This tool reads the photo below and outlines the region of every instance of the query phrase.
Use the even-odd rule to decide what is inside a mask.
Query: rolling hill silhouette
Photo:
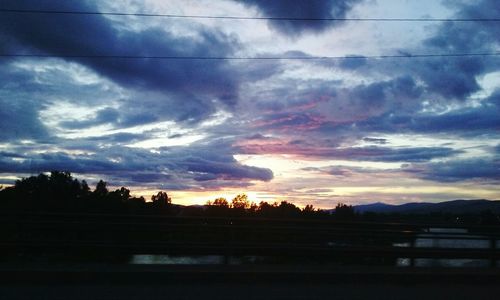
[[[361,205],[354,206],[355,211],[359,213],[371,212],[378,213],[391,213],[414,214],[445,213],[463,214],[472,213],[479,213],[485,211],[491,211],[495,213],[500,213],[500,200],[492,200],[478,199],[476,200],[455,200],[436,203],[428,203],[424,202],[420,203],[409,203],[398,205],[393,205],[379,202],[371,204]]]

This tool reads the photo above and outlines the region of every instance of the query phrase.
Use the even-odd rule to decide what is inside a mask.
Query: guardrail
[[[497,246],[497,242],[500,238],[499,228],[490,226],[454,226],[450,224],[416,224],[394,223],[342,222],[327,220],[239,218],[175,217],[136,215],[64,214],[0,214],[0,250],[4,257],[21,254],[66,254],[85,255],[89,253],[96,255],[113,255],[156,254],[189,256],[218,255],[228,258],[235,256],[258,256],[279,258],[296,261],[318,261],[324,263],[393,264],[399,258],[409,258],[412,266],[416,258],[449,259],[475,259],[488,260],[491,266],[495,266],[500,257],[500,250]],[[471,247],[437,247],[419,246],[414,243],[420,239],[443,240],[488,241],[488,247],[479,248]],[[429,232],[429,228],[458,228],[474,232]]]

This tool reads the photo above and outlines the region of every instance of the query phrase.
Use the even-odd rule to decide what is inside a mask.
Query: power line
[[[5,9],[0,9],[0,13],[36,14],[50,14],[73,15],[98,15],[121,16],[152,17],[175,18],[204,19],[256,20],[292,21],[349,21],[372,22],[499,22],[500,18],[309,18],[287,17],[262,17],[240,16],[222,16],[200,15],[159,14],[153,13],[135,13],[113,12],[80,11],[39,10],[6,9]]]
[[[403,58],[407,59],[418,58],[456,57],[479,57],[500,56],[500,52],[492,52],[488,53],[459,53],[437,54],[408,54],[386,55],[378,55],[364,56],[360,55],[348,56],[269,56],[153,56],[131,55],[90,55],[78,54],[74,55],[60,54],[24,54],[8,53],[4,54],[0,53],[0,57],[48,58],[77,58],[100,59],[144,59],[167,60],[331,60],[354,59],[380,59]]]

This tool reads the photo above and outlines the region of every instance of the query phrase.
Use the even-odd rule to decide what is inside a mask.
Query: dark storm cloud
[[[204,181],[212,175],[218,179],[232,180],[255,179],[253,180],[270,181],[273,177],[273,172],[269,169],[242,165],[235,160],[233,156],[234,150],[229,142],[230,141],[216,140],[206,144],[199,144],[188,147],[182,147],[162,148],[162,155],[167,161],[169,157],[175,157],[173,168],[187,173],[194,174],[199,181],[201,177]]]
[[[16,43],[10,46],[23,49],[24,53],[39,53],[55,55],[129,55],[152,56],[229,56],[239,44],[235,38],[224,34],[199,28],[196,38],[175,36],[164,29],[151,28],[136,32],[123,29],[116,29],[110,21],[102,16],[28,14],[21,17],[15,14],[3,14],[0,20],[0,34],[7,36]],[[188,106],[179,105],[177,109],[181,115],[179,119],[198,119],[204,117],[204,111],[213,111],[213,97],[229,106],[234,105],[237,100],[238,94],[236,75],[225,61],[209,60],[167,60],[145,59],[91,59],[82,57],[69,59],[87,66],[125,87],[140,90],[151,90],[181,95],[182,101],[195,103]],[[21,1],[7,0],[2,3],[2,7],[21,9],[33,9],[79,11],[94,11],[98,9],[89,1]],[[198,94],[197,98],[192,96]]]
[[[486,71],[486,58],[476,57],[466,58],[462,57],[460,58],[444,58],[428,59],[424,61],[416,62],[410,66],[408,66],[410,70],[414,70],[416,76],[417,76],[426,83],[428,91],[438,94],[448,99],[464,100],[472,94],[480,90],[476,77]],[[436,51],[444,52],[441,49]]]
[[[130,181],[134,183],[135,184],[147,183],[162,182],[166,182],[172,179],[172,176],[167,174],[162,174],[147,172],[137,172],[139,173],[134,173],[130,175]]]
[[[73,155],[63,152],[55,152],[38,154],[30,153],[28,149],[24,148],[27,152],[21,160],[14,156],[9,152],[0,152],[0,173],[23,173],[44,172],[55,170],[63,170],[78,173],[94,174],[107,176],[131,184],[140,185],[146,183],[154,184],[161,180],[171,180],[185,188],[191,188],[195,186],[194,182],[203,181],[216,181],[221,183],[225,182],[230,185],[232,181],[246,181],[255,180],[268,181],[273,178],[273,172],[268,169],[242,165],[235,160],[229,144],[222,142],[192,145],[188,147],[174,147],[162,148],[155,152],[149,150],[117,146],[97,149],[95,153]],[[209,185],[215,185],[213,183],[203,183]]]
[[[265,181],[270,181],[273,177],[272,170],[254,167],[238,165],[235,161],[230,161],[220,162],[208,160],[198,157],[194,158],[188,158],[182,164],[187,167],[188,172],[194,172],[202,174],[196,177],[198,181],[202,177],[204,181],[211,177],[214,179],[218,177],[225,179],[231,179],[229,180],[250,178]]]
[[[26,154],[30,157],[22,161],[10,159],[2,156],[0,159],[0,173],[22,172],[26,173],[37,172],[45,172],[53,170],[66,170],[78,173],[98,173],[112,171],[117,171],[121,169],[118,165],[106,160],[81,155],[77,157],[72,157],[64,153],[48,153],[43,154]]]
[[[438,33],[435,37],[431,38],[427,41],[429,45],[449,50],[466,51],[489,50],[494,42],[500,42],[500,29],[497,22],[451,22],[440,26]],[[471,2],[466,4],[458,2],[454,3],[450,2],[449,4],[455,6],[458,11],[456,15],[457,18],[488,19],[498,18],[500,14],[500,8],[497,0],[481,0]]]
[[[35,78],[27,73],[14,70],[5,64],[1,66],[0,71],[0,140],[4,141],[8,141],[24,139],[46,139],[49,135],[48,130],[40,120],[39,111],[43,105],[42,101],[36,97],[26,99],[26,93],[37,91],[33,87]],[[12,89],[21,89],[23,93],[15,95],[11,94]]]
[[[418,82],[422,82],[425,87],[425,94],[430,98],[442,97],[444,101],[463,101],[482,89],[477,80],[481,75],[491,72],[497,71],[500,66],[500,62],[497,57],[483,56],[477,56],[471,57],[463,56],[461,57],[445,57],[401,59],[395,60],[388,59],[382,60],[346,59],[336,65],[342,69],[353,71],[363,76],[367,74],[380,73],[390,76],[397,74],[403,74]],[[497,22],[445,22],[430,28],[431,35],[418,46],[411,48],[402,48],[397,50],[397,54],[408,55],[410,58],[412,54],[456,54],[497,52],[500,41],[500,28]],[[495,19],[500,15],[500,7],[497,0],[485,0],[481,1],[474,1],[468,4],[458,1],[449,4],[457,11],[453,18],[482,19]],[[324,67],[330,67],[326,63]]]
[[[359,102],[363,106],[367,105],[372,106],[381,106],[385,101],[386,96],[385,95],[385,91],[387,84],[383,82],[379,82],[364,86],[359,86],[353,89],[351,94],[355,100]]]
[[[2,65],[0,69],[0,129],[0,139],[4,141],[13,141],[21,139],[27,139],[41,141],[46,141],[54,138],[51,132],[51,128],[46,126],[42,112],[60,103],[71,103],[79,105],[92,107],[106,102],[110,103],[116,96],[116,90],[111,87],[106,87],[106,83],[100,84],[94,83],[81,85],[69,78],[71,73],[83,70],[73,70],[74,65],[61,67],[61,65],[51,63],[43,64],[34,60],[24,60],[20,62],[11,61]],[[82,121],[64,121],[60,123],[68,128],[77,129],[111,122],[113,112],[109,108],[98,112],[96,116],[88,120]],[[66,118],[71,118],[71,114],[67,114]],[[103,90],[109,92],[103,94]]]
[[[390,140],[375,138],[386,134],[430,134],[439,133],[482,136],[497,136],[500,128],[500,91],[482,100],[469,98],[481,89],[478,79],[489,72],[498,70],[498,58],[475,57],[383,60],[365,58],[334,61],[284,61],[164,60],[91,59],[77,57],[61,59],[0,59],[0,138],[7,146],[0,154],[0,173],[32,173],[57,169],[104,176],[123,184],[184,189],[250,186],[254,180],[269,181],[274,177],[270,169],[243,165],[234,158],[234,154],[289,154],[300,159],[322,160],[331,159],[372,162],[406,162],[411,164],[402,171],[419,178],[441,182],[469,180],[498,180],[498,159],[476,159],[435,163],[434,159],[451,159],[462,151],[446,147],[436,138],[436,147],[391,147]],[[1,14],[0,26],[0,53],[37,53],[54,55],[77,54],[101,55],[112,54],[153,56],[231,56],[254,51],[243,47],[234,36],[189,21],[189,27],[169,27],[182,22],[161,21],[165,26],[134,30],[115,20],[128,21],[119,17],[73,15]],[[447,53],[492,52],[498,44],[500,33],[496,22],[447,22],[436,26],[432,37],[428,38],[419,49],[401,49],[408,53]],[[160,130],[140,133],[117,133],[94,137],[70,139],[54,138],[43,124],[59,124],[56,133],[62,134],[101,125],[108,125],[116,129],[158,122],[172,119],[190,135],[195,131],[213,138],[182,147],[165,147],[152,151],[123,146],[156,137]],[[345,17],[356,1],[270,1],[257,0],[244,2],[245,6],[257,8],[265,16],[316,18]],[[97,1],[23,1],[3,0],[0,8],[95,11]],[[302,34],[323,32],[340,22],[270,21],[270,27],[295,38]],[[456,16],[466,18],[497,17],[500,13],[496,1],[482,1],[478,6],[460,5]],[[47,114],[41,113],[59,103],[70,104],[64,109],[91,108],[97,113],[86,119],[71,119],[70,115],[54,120],[58,113]],[[368,169],[333,166],[319,171],[342,177],[353,177],[372,172]],[[229,111],[222,124],[203,127],[196,123],[211,117],[221,109]],[[60,70],[76,66],[92,77],[88,82],[78,69],[73,75]],[[22,139],[49,140],[54,144],[21,144]],[[321,65],[333,71],[334,75],[311,74]],[[301,51],[283,51],[283,57],[311,56]],[[162,136],[182,137],[166,129]],[[361,141],[368,143],[368,147],[352,146]],[[498,154],[499,146],[486,150]],[[77,77],[84,82],[71,82],[71,77]],[[231,135],[231,141],[216,138]]]
[[[401,113],[413,113],[422,107],[421,98],[424,92],[424,88],[418,85],[411,76],[400,76],[390,80],[374,82],[369,84],[360,84],[353,87],[336,87],[335,83],[324,81],[292,81],[289,86],[280,86],[257,95],[255,101],[255,106],[258,110],[256,121],[252,124],[255,128],[281,132],[308,131],[327,134],[333,126],[334,130],[343,126],[346,131],[354,132],[358,129],[352,126],[353,122],[363,122],[386,114],[391,115],[396,112]]]
[[[403,170],[423,179],[441,182],[455,182],[469,180],[477,180],[496,181],[500,180],[500,159],[496,158],[478,158],[476,159],[454,160],[445,162],[431,163],[420,165],[410,165],[403,169]]]
[[[16,102],[16,100],[4,98],[4,96],[0,96],[0,140],[3,142],[15,140],[29,139],[32,140],[43,140],[49,138],[49,133],[47,129],[40,120],[38,112],[35,107],[37,106],[27,102]]]
[[[451,133],[467,135],[471,133],[489,133],[496,134],[500,128],[500,107],[497,103],[500,96],[500,92],[497,92],[482,101],[480,105],[453,110],[440,114],[425,113],[417,114],[407,114],[395,112],[391,112],[356,123],[357,130],[368,132],[407,133],[443,133],[447,132]],[[345,126],[347,131],[349,126]]]
[[[479,75],[498,68],[499,64],[498,59],[489,57],[461,57],[459,58],[439,58],[421,61],[415,59],[412,68],[416,73],[428,86],[429,90],[451,99],[463,100],[481,88],[475,78]],[[439,26],[435,35],[424,41],[425,51],[431,53],[478,53],[495,51],[500,39],[500,28],[496,22],[447,22]],[[471,1],[471,4],[456,3],[457,13],[455,17],[460,18],[471,18],[480,19],[497,18],[500,14],[500,6],[496,0]]]
[[[497,71],[500,66],[500,61],[495,57],[437,57],[422,59],[418,58],[405,60],[377,60],[359,59],[346,59],[335,65],[339,68],[357,73],[362,76],[389,76],[394,79],[372,82],[342,89],[341,84],[327,81],[312,83],[306,80],[290,82],[288,86],[281,86],[265,93],[265,101],[257,101],[257,107],[263,110],[260,120],[264,129],[276,132],[306,130],[320,134],[335,134],[369,135],[379,133],[439,133],[446,132],[460,134],[496,133],[499,129],[500,123],[498,104],[500,100],[500,92],[484,100],[478,106],[464,105],[471,95],[482,90],[477,79],[487,73]],[[402,50],[410,56],[414,53],[473,53],[494,51],[500,41],[500,29],[495,22],[446,22],[435,27],[431,37],[427,38],[420,47]],[[457,18],[496,18],[500,13],[500,7],[497,2],[489,0],[471,4],[455,4]],[[303,107],[292,108],[289,101],[280,101],[288,98],[290,94],[295,95],[304,103],[323,96],[327,103],[305,113]],[[450,109],[444,113],[433,112],[433,108],[438,107],[443,111],[445,107],[459,104],[458,108]],[[422,112],[424,105],[428,105],[432,109]],[[331,63],[324,63],[325,68],[331,68]],[[307,89],[297,87],[307,85]]]
[[[349,95],[349,98],[353,99],[355,105],[361,108],[379,108],[385,106],[389,106],[387,109],[393,110],[402,109],[406,106],[408,106],[405,100],[414,100],[419,98],[423,92],[422,88],[418,86],[413,78],[409,76],[401,76],[388,81],[377,82],[367,85],[359,85],[348,91]]]
[[[98,78],[86,67],[73,63],[69,63],[56,59],[29,59],[5,60],[5,62],[3,57],[0,62],[4,62],[0,69],[0,95],[5,99],[9,99],[16,102],[23,102],[28,103],[38,110],[48,107],[57,102],[66,102],[84,106],[97,107],[105,103],[110,103],[120,97],[120,88],[117,86],[102,78]],[[90,82],[86,82],[86,78],[91,78]]]
[[[250,0],[246,1],[238,0],[246,5],[256,7],[261,11],[264,16],[279,18],[279,17],[321,19],[330,18],[345,18],[347,14],[355,4],[361,2],[361,0],[275,0],[271,1],[263,0]],[[278,31],[291,36],[297,36],[306,31],[313,32],[320,32],[337,25],[342,22],[338,21],[318,21],[296,20],[269,20],[270,26]]]
[[[409,122],[408,126],[412,131],[432,133],[457,131],[465,133],[475,131],[480,131],[484,133],[497,133],[500,128],[499,110],[486,107],[483,107],[476,108],[470,108],[462,109],[441,115],[423,116],[415,118],[413,122]]]

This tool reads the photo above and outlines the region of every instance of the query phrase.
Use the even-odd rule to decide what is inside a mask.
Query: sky
[[[340,202],[354,205],[381,201],[386,203],[435,202],[456,199],[500,199],[500,56],[377,58],[386,55],[494,53],[500,51],[500,22],[397,22],[280,20],[264,18],[430,18],[475,19],[500,18],[500,7],[496,0],[461,1],[409,0],[277,0],[273,1],[257,0],[116,1],[2,0],[0,9],[257,17],[265,19],[219,19],[150,17],[123,15],[48,14],[0,12],[0,101],[0,184],[9,185],[21,178],[53,170],[69,171],[76,177],[94,183],[103,178],[112,187],[127,186],[134,194],[148,197],[159,190],[167,191],[176,204],[201,204],[220,196],[230,198],[239,193],[246,193],[251,201],[288,201],[300,206],[311,204],[320,208],[331,208]],[[194,59],[102,58],[89,56],[121,56],[220,57],[261,58],[257,59]],[[341,57],[336,59],[261,59],[325,56]],[[39,54],[45,57],[12,56]]]

